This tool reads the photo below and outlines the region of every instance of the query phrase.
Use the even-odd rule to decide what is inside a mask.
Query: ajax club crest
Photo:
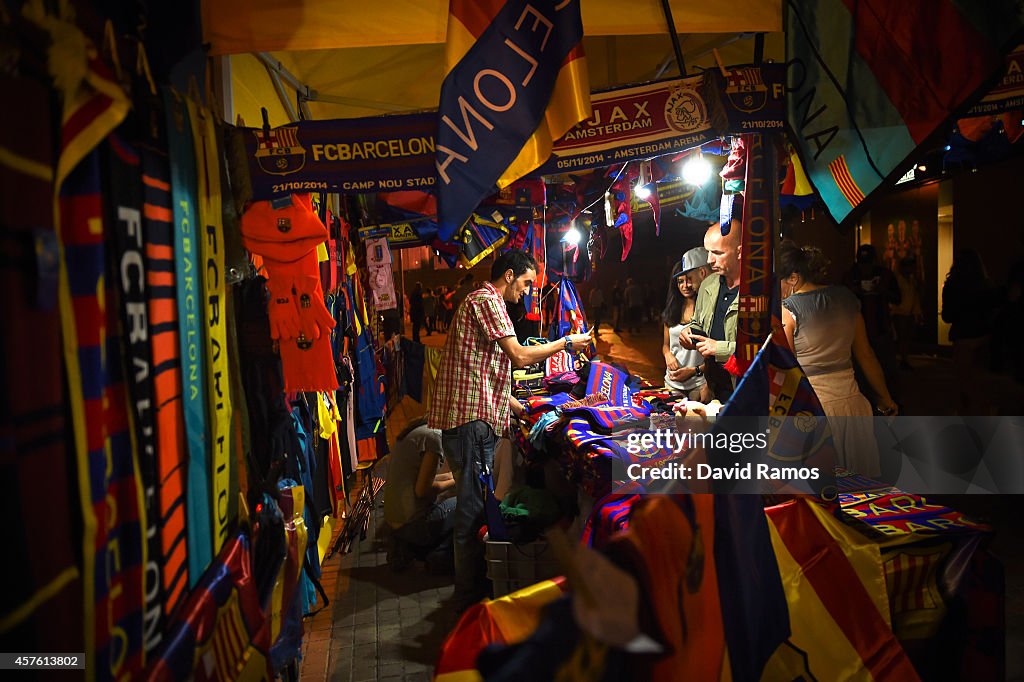
[[[257,139],[258,146],[255,155],[256,160],[260,168],[265,172],[272,175],[286,175],[294,173],[300,170],[304,167],[306,156],[306,149],[300,145],[297,134],[298,128],[294,126],[288,126],[271,129],[267,128],[253,131]]]
[[[763,82],[761,70],[755,67],[735,68],[728,74],[728,82],[725,92],[731,103],[735,108],[746,113],[753,113],[762,110],[767,102],[768,89]]]
[[[706,105],[700,94],[692,88],[683,87],[674,90],[669,96],[665,105],[665,114],[666,120],[670,127],[677,132],[686,133],[694,132],[706,126],[708,118]]]

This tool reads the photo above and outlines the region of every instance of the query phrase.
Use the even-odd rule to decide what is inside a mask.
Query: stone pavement
[[[366,539],[355,544],[350,554],[333,556],[324,566],[324,587],[331,599],[330,606],[306,623],[301,674],[301,680],[361,681],[366,680],[430,680],[441,644],[457,621],[445,602],[452,594],[452,577],[427,574],[422,564],[416,563],[405,572],[395,574],[387,567],[382,512],[379,501],[371,518]]]

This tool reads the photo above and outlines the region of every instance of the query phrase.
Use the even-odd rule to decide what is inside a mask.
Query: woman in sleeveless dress
[[[877,476],[881,470],[874,436],[871,404],[860,391],[854,376],[853,359],[857,362],[873,390],[879,395],[878,410],[882,415],[895,415],[899,411],[887,388],[883,372],[868,340],[859,302],[855,295],[844,287],[823,284],[828,262],[818,248],[800,247],[786,240],[780,245],[777,262],[783,303],[782,318],[788,341],[817,395],[829,421],[841,466],[866,476]]]

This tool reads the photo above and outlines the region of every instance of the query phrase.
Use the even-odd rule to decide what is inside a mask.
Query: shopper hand
[[[693,375],[692,368],[678,367],[677,368],[668,372],[669,378],[673,381],[681,382],[689,380]]]
[[[715,356],[717,349],[717,340],[699,336],[692,336],[695,342],[695,349],[699,352],[706,358]]]
[[[666,354],[666,369],[670,372],[680,369],[680,365],[674,355],[670,354]]]
[[[590,345],[593,342],[592,333],[588,331],[589,332],[569,335],[569,339],[573,346],[579,348]]]
[[[687,350],[694,350],[695,346],[695,338],[699,338],[691,335],[689,326],[685,326],[678,337],[680,344]]]
[[[883,416],[897,416],[899,412],[899,406],[890,398],[879,401],[877,408],[878,410]]]

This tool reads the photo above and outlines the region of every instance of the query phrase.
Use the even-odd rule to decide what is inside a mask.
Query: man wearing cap
[[[698,290],[708,273],[708,251],[701,246],[686,251],[671,277],[665,309],[662,313],[663,329],[663,353],[666,363],[665,385],[671,392],[683,395],[689,399],[709,402],[711,394],[703,372],[704,358],[698,350],[682,348],[679,340],[680,334],[692,324]]]
[[[708,264],[713,274],[704,279],[698,291],[692,326],[683,329],[679,337],[680,345],[686,349],[697,349],[705,359],[705,372],[713,397],[724,403],[731,396],[735,379],[722,367],[735,352],[738,311],[738,294],[740,275],[741,243],[742,226],[740,220],[742,213],[741,200],[736,200],[732,208],[731,218],[727,223],[719,222],[708,228],[704,238],[704,246],[708,253]]]

